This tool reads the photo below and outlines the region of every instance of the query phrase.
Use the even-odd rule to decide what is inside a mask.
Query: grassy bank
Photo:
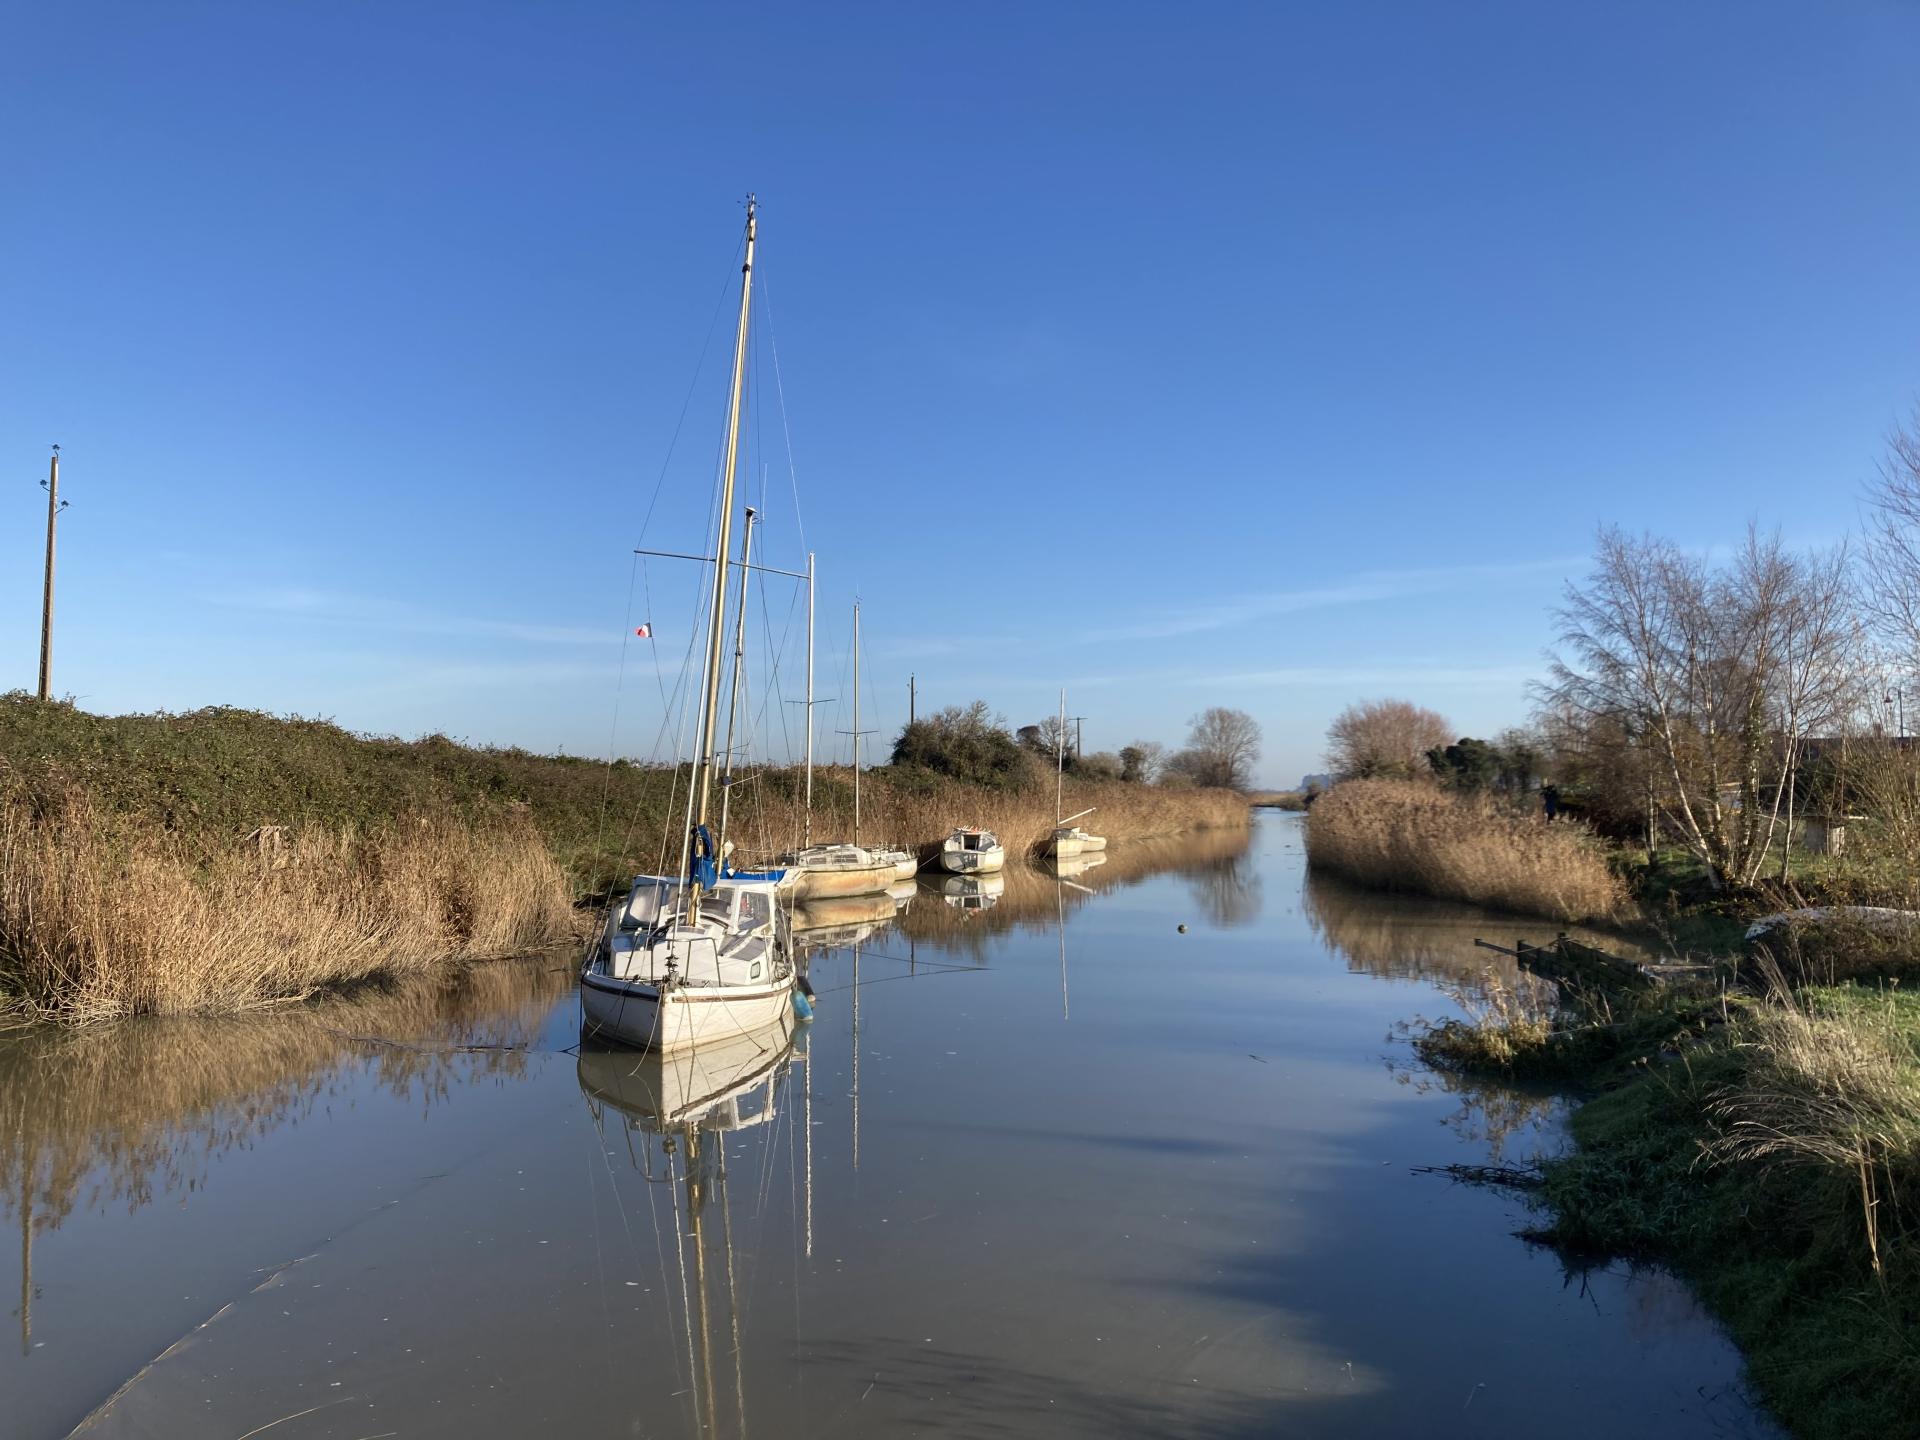
[[[1361,780],[1342,783],[1318,798],[1308,814],[1306,833],[1310,864],[1369,887],[1415,892],[1569,922],[1611,919],[1623,910],[1627,896],[1597,843],[1579,826],[1564,822],[1548,825],[1539,815],[1481,797],[1456,794],[1431,785],[1389,780]]]
[[[101,717],[15,695],[0,699],[0,1008],[62,1019],[231,1011],[366,979],[520,950],[568,936],[574,903],[635,872],[677,864],[686,795],[686,771],[469,747],[436,736],[413,742],[356,736],[330,724],[219,708],[180,715]],[[992,789],[880,772],[862,783],[863,836],[929,850],[957,823],[990,825],[1017,852],[1048,834],[1055,816],[1052,783]],[[1067,810],[1097,807],[1089,822],[1116,840],[1247,823],[1245,800],[1231,793],[1068,781]],[[801,776],[773,769],[735,790],[729,832],[748,859],[767,858],[800,839],[805,813]],[[852,776],[829,768],[816,773],[813,836],[840,839],[851,832]]]
[[[1845,984],[1767,993],[1661,992],[1641,1002],[1575,1016],[1492,1005],[1473,1023],[1444,1024],[1415,1040],[1424,1058],[1453,1073],[1550,1080],[1590,1097],[1571,1120],[1576,1149],[1540,1167],[1537,1197],[1552,1221],[1538,1236],[1572,1257],[1620,1256],[1668,1265],[1686,1278],[1745,1350],[1751,1384],[1794,1433],[1819,1440],[1915,1433],[1920,1393],[1920,997],[1887,988]]]

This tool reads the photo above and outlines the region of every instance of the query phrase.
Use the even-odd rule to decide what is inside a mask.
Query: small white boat
[[[993,873],[1002,869],[1005,861],[1005,850],[993,832],[980,828],[962,827],[954,830],[943,843],[935,862],[942,870],[957,874]]]
[[[1086,853],[1103,851],[1107,844],[1106,837],[1090,834],[1080,827],[1072,825],[1062,825],[1057,827],[1049,838],[1042,843],[1041,851],[1043,855],[1058,859],[1067,859]]]
[[[938,884],[944,902],[950,907],[966,912],[977,912],[992,908],[1003,895],[1005,887],[1005,875],[994,872],[975,875],[951,875],[942,877]]]
[[[897,879],[902,852],[879,849],[848,843],[809,845],[781,858],[778,863],[787,874],[787,884],[795,901],[805,903],[826,899],[883,893]]]
[[[795,1007],[795,970],[787,915],[778,902],[776,880],[724,877],[700,899],[696,915],[690,886],[666,877],[642,876],[610,914],[606,930],[581,974],[583,1033],[587,1038],[668,1051],[778,1022]]]

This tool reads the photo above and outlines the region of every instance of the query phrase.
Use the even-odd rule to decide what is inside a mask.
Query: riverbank
[[[0,699],[0,1011],[74,1021],[133,1014],[221,1013],[307,996],[328,988],[526,950],[571,937],[581,905],[635,872],[677,864],[686,771],[465,746],[439,736],[413,741],[357,736],[328,723],[218,708],[177,715],[106,717],[10,695]],[[955,824],[987,824],[1017,853],[1050,834],[1056,813],[1052,783],[993,789],[940,780],[894,778],[883,771],[862,779],[864,837],[930,851]],[[1114,841],[1248,823],[1245,799],[1227,792],[1068,781],[1066,810],[1095,809],[1090,821]],[[764,770],[733,793],[731,829],[744,859],[768,858],[799,840],[805,815],[803,778],[791,770]],[[816,772],[813,836],[838,838],[852,833],[852,775],[826,767]]]
[[[1515,1177],[1551,1219],[1534,1235],[1577,1265],[1615,1256],[1667,1266],[1686,1279],[1745,1351],[1751,1385],[1794,1433],[1815,1440],[1913,1433],[1920,1392],[1920,998],[1888,986],[1841,984],[1792,989],[1781,978],[1805,967],[1762,964],[1770,982],[1761,994],[1719,981],[1532,1009],[1510,992],[1496,995],[1472,1018],[1425,1029],[1414,1044],[1427,1063],[1454,1074],[1550,1084],[1584,1099],[1570,1122],[1575,1148]]]
[[[1482,797],[1463,795],[1428,784],[1389,780],[1357,780],[1344,782],[1319,796],[1307,815],[1305,833],[1310,864],[1360,884],[1386,890],[1403,890],[1571,923],[1618,920],[1628,908],[1627,889],[1611,868],[1601,846],[1583,828],[1568,822],[1550,824],[1538,815]]]

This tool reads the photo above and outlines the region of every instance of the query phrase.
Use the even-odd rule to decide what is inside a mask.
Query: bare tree
[[[1063,722],[1059,714],[1045,716],[1038,724],[1021,727],[1018,733],[1020,741],[1037,754],[1051,760],[1062,753],[1070,762],[1074,752],[1074,734],[1071,720]]]
[[[1920,662],[1920,405],[1916,405],[1909,423],[1891,434],[1877,481],[1870,487],[1864,607],[1885,639],[1899,652],[1908,669]]]
[[[1340,778],[1411,778],[1428,773],[1427,751],[1447,746],[1457,735],[1447,720],[1436,712],[1402,699],[1357,702],[1340,713],[1329,726],[1327,760]]]
[[[1717,570],[1662,539],[1602,531],[1594,573],[1584,585],[1571,585],[1559,616],[1567,656],[1555,660],[1547,696],[1561,713],[1650,753],[1649,807],[1704,864],[1715,885],[1750,885],[1757,879],[1776,844],[1788,845],[1800,755],[1811,732],[1846,711],[1858,630],[1852,623],[1844,553],[1799,557],[1752,531],[1731,564]]]
[[[1244,790],[1251,782],[1252,768],[1261,751],[1261,730],[1257,722],[1246,712],[1224,707],[1211,707],[1192,719],[1187,746],[1164,766],[1167,772],[1190,779],[1195,784]]]

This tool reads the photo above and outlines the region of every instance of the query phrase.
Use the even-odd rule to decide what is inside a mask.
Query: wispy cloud
[[[209,602],[227,608],[302,618],[322,623],[414,635],[433,635],[497,640],[536,645],[616,645],[622,640],[620,630],[531,624],[474,617],[445,615],[385,598],[297,585],[244,587],[208,595]]]
[[[1368,571],[1332,584],[1298,589],[1256,592],[1216,598],[1197,605],[1169,609],[1136,624],[1088,632],[1084,638],[1089,642],[1169,638],[1234,627],[1286,614],[1456,591],[1469,587],[1574,572],[1584,563],[1580,557],[1554,557],[1531,560],[1467,566]]]
[[[1516,688],[1541,675],[1542,665],[1518,661],[1464,665],[1385,661],[1362,665],[1300,666],[1228,671],[1193,669],[1074,676],[1065,681],[1071,692],[1120,685],[1137,686],[1150,685],[1169,690],[1193,687],[1229,687],[1241,689],[1271,687],[1359,690],[1369,687],[1480,688]]]

